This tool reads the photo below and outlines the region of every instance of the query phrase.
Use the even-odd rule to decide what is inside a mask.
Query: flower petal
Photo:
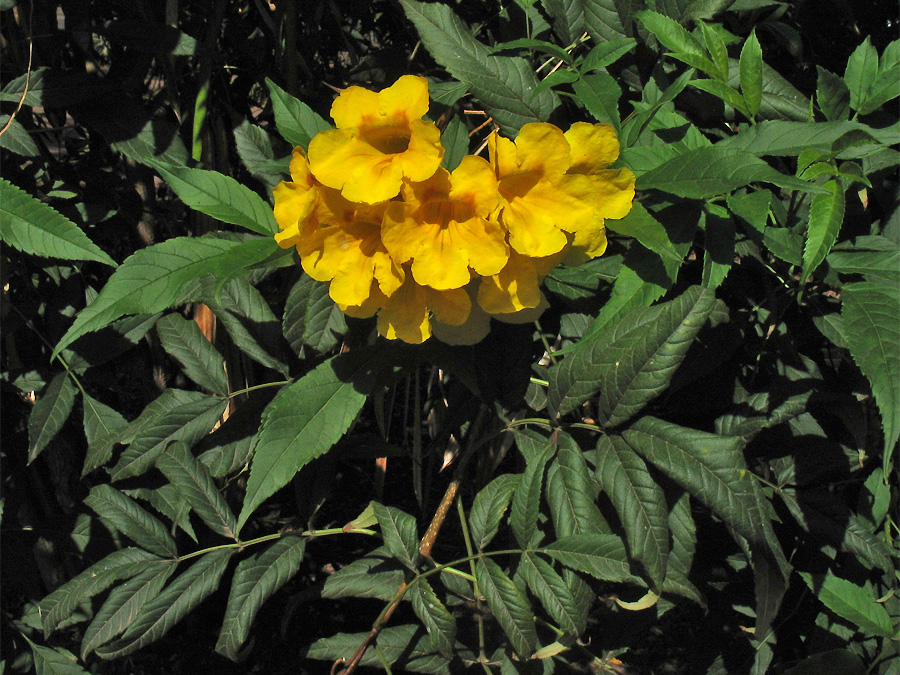
[[[410,121],[420,119],[427,113],[429,106],[428,81],[423,77],[411,75],[403,75],[394,84],[378,93],[378,116],[389,118],[404,118]]]
[[[537,320],[549,306],[549,302],[543,292],[540,292],[540,303],[535,307],[522,309],[516,312],[508,313],[497,313],[492,316],[502,322],[510,324],[524,324],[531,323]]]
[[[569,167],[571,162],[570,147],[562,131],[552,124],[536,122],[526,124],[521,128],[515,142],[517,153],[517,168],[516,173],[527,173],[534,172],[546,178],[552,178],[564,174]],[[500,180],[504,179],[501,173]]]
[[[416,283],[408,276],[406,282],[388,299],[378,315],[378,332],[389,339],[400,339],[411,344],[420,344],[429,338],[431,334],[426,289]]]
[[[571,165],[569,169],[569,173],[593,174],[615,162],[619,155],[620,146],[613,127],[607,124],[591,124],[583,122],[575,122],[564,135],[571,149]]]
[[[376,114],[379,106],[379,94],[359,86],[352,86],[344,89],[334,101],[331,108],[331,116],[338,129],[350,129],[359,127]]]
[[[435,318],[431,323],[432,330],[434,337],[447,344],[454,345],[471,345],[476,344],[485,338],[490,330],[490,316],[475,302],[468,317],[462,324],[456,325],[445,324]]]
[[[302,246],[315,229],[317,224],[313,216],[317,202],[317,190],[302,183],[282,182],[275,187],[273,193],[275,201],[274,214],[281,231],[275,235],[275,239],[280,247]]]
[[[417,182],[426,180],[434,174],[440,165],[444,155],[444,148],[440,140],[441,136],[440,131],[432,122],[425,120],[411,120],[409,124],[409,141],[406,150],[396,155],[394,160],[399,164],[403,175],[411,181]]]
[[[465,201],[471,204],[475,213],[481,216],[489,216],[500,204],[499,186],[489,163],[481,157],[468,155],[463,158],[458,166],[452,173],[450,179],[451,185],[449,196],[453,201]]]
[[[561,250],[567,242],[565,235],[557,226],[557,221],[564,217],[569,207],[566,196],[550,183],[542,181],[535,185],[522,197],[513,198],[501,211],[501,222],[509,232],[509,243],[511,248],[524,255],[541,257],[553,254]]]
[[[436,319],[447,325],[460,325],[466,321],[472,308],[472,302],[470,296],[464,288],[458,288],[450,290],[440,291],[427,289],[428,306],[433,312]]]
[[[309,146],[310,167],[315,178],[328,187],[340,190],[342,195],[350,201],[373,204],[391,199],[399,193],[402,182],[402,169],[393,159],[394,155],[386,155],[360,138],[357,133],[341,129],[322,131],[312,139]]]
[[[628,168],[614,170],[601,170],[591,176],[596,192],[597,208],[604,218],[618,219],[622,218],[630,212],[635,194],[635,176]]]

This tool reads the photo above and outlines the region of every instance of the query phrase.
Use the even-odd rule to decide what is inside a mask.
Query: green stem
[[[214,551],[226,549],[238,549],[242,550],[249,547],[288,536],[297,536],[309,538],[341,534],[354,534],[377,535],[376,531],[363,528],[347,530],[340,528],[331,528],[322,530],[308,530],[298,534],[286,532],[281,532],[267,535],[247,541],[239,541],[207,548],[174,558],[178,562],[201,556]]]
[[[231,399],[231,398],[257,390],[270,387],[281,386],[292,384],[295,380],[291,379],[280,381],[259,384],[231,392],[225,398]]]

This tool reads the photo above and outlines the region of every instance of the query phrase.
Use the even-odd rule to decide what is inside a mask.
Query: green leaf
[[[609,497],[623,525],[632,557],[641,562],[655,588],[661,588],[666,575],[669,547],[668,511],[664,493],[648,471],[645,463],[618,435],[601,436],[593,456],[595,460],[595,478]]]
[[[391,555],[409,568],[414,570],[418,561],[418,542],[416,522],[414,517],[394,507],[388,507],[376,502],[372,502],[385,545]]]
[[[218,588],[220,579],[234,550],[228,549],[213,551],[205,554],[154,598],[143,606],[139,615],[124,633],[121,639],[116,642],[96,650],[97,654],[105,659],[119,658],[135,651],[161,638],[176,624]]]
[[[208,527],[217,534],[236,540],[236,520],[225,499],[218,489],[206,466],[197,460],[184,442],[174,442],[156,461],[156,465]]]
[[[140,250],[128,258],[112,275],[96,298],[79,313],[75,321],[57,345],[53,353],[54,356],[81,336],[104,327],[126,314],[151,314],[185,302],[199,291],[198,279],[218,271],[223,256],[240,243],[224,239],[179,237]]]
[[[519,561],[517,572],[525,581],[529,589],[539,600],[556,624],[569,635],[578,635],[586,617],[582,616],[581,607],[565,580],[545,561],[533,553],[523,553]]]
[[[450,121],[441,134],[441,142],[445,149],[445,153],[441,165],[446,169],[451,172],[456,169],[461,161],[468,153],[470,143],[469,132],[464,122],[458,116],[454,116]]]
[[[302,467],[331,448],[347,430],[361,408],[371,390],[372,382],[369,372],[372,366],[372,350],[361,349],[329,359],[295,383],[283,389],[264,412],[247,486],[247,491],[238,523],[238,531],[253,512],[263,501],[289,482]]]
[[[35,644],[27,636],[23,636],[31,648],[34,668],[36,675],[90,675],[77,662],[77,657],[66,649],[59,647],[53,648]]]
[[[587,111],[597,122],[611,124],[615,129],[617,136],[621,134],[621,124],[618,109],[618,101],[622,94],[621,89],[613,77],[606,72],[587,75],[572,83],[572,87],[578,100],[583,103]]]
[[[496,534],[513,494],[520,484],[520,475],[502,474],[493,480],[476,495],[469,517],[469,523],[472,542],[477,551],[482,551],[487,546]]]
[[[585,28],[593,40],[598,43],[619,39],[627,36],[631,29],[633,14],[633,6],[613,0],[582,0],[584,6]],[[624,26],[628,24],[628,30]]]
[[[279,231],[272,208],[254,192],[233,178],[215,171],[176,166],[155,160],[145,160],[146,164],[157,171],[187,206],[223,222],[238,225],[258,234],[269,235]]]
[[[234,130],[235,148],[242,162],[252,175],[258,178],[270,186],[276,185],[281,179],[283,175],[289,173],[289,164],[291,156],[275,159],[271,139],[266,131],[247,120],[243,120]]]
[[[580,71],[585,74],[597,69],[604,68],[614,63],[630,51],[637,45],[637,41],[632,38],[617,38],[599,43],[591,49],[580,65]]]
[[[568,433],[560,432],[557,438],[558,447],[556,457],[549,470],[545,490],[545,497],[550,507],[551,515],[557,537],[562,537],[574,534],[608,533],[609,529],[605,520],[596,505],[599,488],[590,471],[578,444]]]
[[[177,556],[177,546],[164,525],[132,499],[108,484],[100,484],[91,489],[90,493],[83,502],[93,510],[106,522],[143,548],[161,557],[173,558]]]
[[[866,280],[871,281],[881,280],[893,283],[900,283],[900,249],[897,244],[885,237],[874,235],[867,235],[854,238],[853,242],[843,242],[833,247],[827,258],[828,266],[842,274],[861,274],[866,276]]]
[[[246,641],[253,621],[262,605],[298,572],[305,550],[306,540],[301,537],[287,536],[277,541],[263,552],[241,561],[236,567],[229,595],[222,627],[215,647],[216,652],[233,660],[238,660],[241,648]]]
[[[241,351],[260,364],[286,375],[289,370],[279,321],[272,311],[263,295],[243,276],[231,280],[217,290],[211,282],[201,285],[200,298],[213,312],[224,327],[232,341]]]
[[[514,650],[523,658],[527,658],[534,652],[537,641],[537,636],[534,618],[529,601],[518,587],[491,558],[478,558],[475,564],[475,574],[479,588],[499,625],[507,635]]]
[[[177,314],[170,314],[159,320],[156,325],[161,344],[167,353],[175,359],[183,368],[185,375],[202,387],[216,394],[224,395],[228,394],[228,382],[224,367],[224,360],[222,356],[203,334],[196,322],[185,318]]]
[[[675,248],[666,230],[640,202],[634,202],[632,208],[624,218],[616,220],[608,219],[605,222],[607,229],[622,235],[633,237],[646,248],[656,253],[662,258],[681,264],[682,257]]]
[[[900,96],[900,66],[896,65],[887,69],[879,69],[879,72],[874,82],[870,88],[865,101],[859,110],[860,114],[865,115],[875,112],[886,103]]]
[[[570,44],[576,41],[584,31],[584,13],[583,0],[544,0],[542,4],[553,21],[553,30],[563,44]]]
[[[844,76],[844,80],[850,92],[850,107],[860,112],[878,75],[879,58],[876,50],[871,42],[871,38],[868,36],[851,55],[848,60]]]
[[[404,625],[402,626],[389,626],[380,631],[376,639],[377,650],[372,648],[366,651],[359,663],[363,666],[382,669],[385,661],[398,672],[404,671],[427,673],[434,675],[454,675],[457,671],[448,659],[438,654],[427,632],[419,625]],[[348,662],[369,634],[369,632],[352,634],[340,633],[331,637],[319,639],[308,648],[304,657],[310,659],[320,659],[332,662],[342,659]],[[472,661],[478,658],[458,642],[455,647],[458,658]]]
[[[588,574],[598,579],[611,582],[632,583],[643,586],[643,582],[631,573],[624,542],[617,536],[609,534],[576,534],[562,538],[547,546],[537,549],[537,553],[546,554],[568,567]]]
[[[741,449],[744,441],[736,437],[725,437],[677,425],[646,415],[621,434],[628,444],[704,504],[742,536],[754,543],[762,543],[764,525],[756,499],[754,478],[749,475]]]
[[[439,4],[430,4],[407,0],[401,0],[406,16],[415,26],[423,43],[435,60],[455,78],[468,85],[469,89],[506,133],[514,135],[523,124],[530,122],[546,121],[559,103],[557,96],[549,90],[538,91],[538,81],[529,63],[522,58],[490,56],[490,49],[474,38],[469,30],[449,7]]]
[[[851,132],[861,132],[866,133],[887,144],[900,140],[890,129],[877,130],[855,122],[845,121],[811,123],[784,121],[766,121],[744,129],[740,133],[717,143],[715,147],[748,152],[758,156],[768,155],[777,156],[797,156],[806,150],[813,149],[826,153],[830,152],[837,141]],[[846,154],[852,154],[849,149]]]
[[[824,541],[854,555],[860,560],[885,571],[893,570],[891,552],[885,542],[871,533],[866,524],[858,515],[848,509],[842,498],[832,493],[819,490],[803,490],[781,489],[778,493],[801,528],[817,540]]]
[[[561,47],[553,43],[537,39],[522,38],[514,40],[499,43],[490,48],[490,53],[495,54],[503,51],[528,49],[539,51],[561,60],[570,66],[574,63],[571,54]]]
[[[717,80],[709,79],[696,79],[689,82],[690,86],[700,89],[719,98],[727,104],[740,112],[747,118],[752,118],[750,111],[744,99],[736,90],[726,83]]]
[[[746,40],[741,51],[739,63],[739,74],[741,90],[746,106],[750,114],[751,119],[755,117],[761,107],[763,88],[763,63],[761,47],[755,33],[755,27]]]
[[[816,99],[820,108],[829,121],[839,121],[848,119],[850,111],[850,93],[843,79],[818,65],[816,65],[818,76],[817,84]]]
[[[676,21],[669,17],[651,10],[643,10],[634,15],[647,30],[651,32],[663,46],[673,52],[690,54],[700,57],[705,57],[706,52],[700,42]]]
[[[328,352],[336,346],[347,329],[344,313],[340,310],[328,294],[328,285],[315,280],[304,274],[293,286],[286,300],[282,326],[284,335],[295,353],[301,354],[305,345],[321,353]]]
[[[419,577],[409,590],[410,598],[414,612],[426,627],[431,641],[437,651],[447,658],[452,658],[455,643],[456,631],[456,622],[453,616],[442,603],[425,577]]]
[[[637,190],[657,189],[664,192],[692,199],[705,199],[730,192],[754,182],[765,182],[789,189],[810,192],[824,192],[823,188],[781,173],[751,153],[720,145],[690,150],[637,178]]]
[[[85,632],[82,640],[81,655],[83,661],[92,652],[102,645],[107,643],[126,630],[135,620],[144,606],[159,594],[168,579],[176,569],[177,563],[173,561],[163,561],[146,566],[140,573],[113,589]]]
[[[537,523],[544,477],[544,470],[547,463],[556,451],[556,444],[547,440],[544,445],[527,461],[526,469],[513,496],[509,522],[517,542],[523,548],[528,547],[537,530]]]
[[[805,572],[798,572],[800,577],[826,607],[856,625],[865,633],[877,635],[886,638],[892,637],[895,633],[890,616],[884,606],[877,602],[871,591],[829,572],[825,574],[813,574]]]
[[[387,602],[391,599],[405,579],[404,567],[392,556],[386,546],[382,546],[355,560],[327,578],[321,596],[326,599],[334,599],[348,597],[358,597],[373,598]]]
[[[698,333],[717,306],[713,292],[694,286],[674,300],[657,306],[629,313],[609,332],[595,338],[582,340],[578,348],[550,370],[548,395],[551,404],[562,414],[569,412],[596,393],[601,392],[597,413],[598,422],[603,425],[614,426],[630,419],[651,400],[665,389]]]
[[[169,405],[176,399],[163,399],[162,395],[153,403],[160,403],[152,412],[145,411],[134,424],[140,430],[110,472],[111,480],[116,481],[140,475],[148,470],[172,441],[183,441],[191,446],[209,433],[219,420],[228,402],[218,397],[206,396],[194,400],[170,410]]]
[[[40,155],[40,151],[28,131],[18,120],[14,119],[10,122],[10,115],[0,115],[0,128],[6,127],[5,131],[0,137],[0,146],[24,157],[35,157]]]
[[[172,484],[166,484],[156,489],[142,488],[129,489],[122,492],[133,498],[147,501],[155,510],[173,523],[175,528],[179,528],[187,534],[194,542],[198,541],[190,520],[190,506],[184,498]]]
[[[876,282],[861,282],[844,285],[842,292],[842,316],[850,354],[870,383],[875,400],[881,413],[885,439],[883,464],[887,473],[889,469],[891,456],[900,436],[900,288],[895,284]]]
[[[729,215],[727,210],[716,204],[706,203],[702,217],[705,231],[703,271],[702,282],[703,287],[713,290],[719,287],[726,277],[734,264],[735,250],[735,232],[734,221]]]
[[[279,133],[289,144],[307,149],[311,139],[320,132],[333,128],[327,121],[315,112],[311,108],[282,89],[269,78],[266,78],[266,84],[269,89],[277,129]]]
[[[82,471],[82,477],[86,475],[91,471],[105,464],[112,456],[113,447],[120,435],[129,424],[121,414],[85,393],[82,397],[84,416],[84,428],[88,446]]]
[[[700,28],[706,48],[710,55],[713,63],[716,67],[715,79],[722,81],[727,81],[729,73],[729,62],[728,58],[727,47],[719,32],[706,23],[701,21],[697,23]],[[761,59],[760,61],[760,77],[761,75]]]
[[[28,434],[29,438],[28,463],[33,462],[60,430],[68,419],[74,405],[77,389],[66,372],[61,372],[56,374],[37,400],[28,418]]]
[[[672,543],[667,562],[666,576],[661,589],[664,593],[671,593],[692,600],[706,609],[706,603],[701,593],[690,581],[688,576],[691,570],[697,541],[696,528],[691,512],[690,495],[684,491],[671,508],[668,517],[668,527],[672,535]]]
[[[592,340],[597,340],[629,310],[648,306],[663,295],[671,285],[671,280],[666,277],[662,262],[658,255],[642,247],[632,246],[627,253],[617,276],[609,299],[584,334],[579,344],[590,344]],[[575,349],[580,349],[576,344]]]
[[[40,602],[43,632],[48,637],[63,620],[67,619],[79,605],[102,592],[116,581],[129,578],[143,571],[151,563],[158,563],[160,558],[144,550],[132,547],[128,547],[112,553],[58,588]]]
[[[803,253],[803,266],[800,279],[808,280],[829,253],[839,233],[844,219],[845,205],[844,188],[841,180],[828,180],[823,186],[830,193],[813,195],[809,213],[809,222],[806,235],[806,242]]]
[[[5,179],[0,178],[0,240],[19,250],[35,255],[66,260],[76,260],[97,261],[117,268],[116,262],[95,244],[89,238],[78,226],[49,205],[45,204]]]

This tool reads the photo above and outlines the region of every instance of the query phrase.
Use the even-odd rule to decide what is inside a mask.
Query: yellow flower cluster
[[[441,167],[444,151],[437,126],[424,118],[430,104],[426,79],[407,75],[378,93],[354,86],[345,89],[333,103],[331,114],[337,128],[319,133],[310,141],[308,155],[296,147],[290,166],[291,179],[275,187],[275,217],[281,230],[275,237],[281,247],[296,246],[304,271],[316,280],[329,283],[329,295],[347,315],[361,317],[377,315],[379,334],[417,344],[432,336],[454,344],[473,344],[488,334],[490,317],[512,322],[534,321],[548,304],[538,285],[561,260],[577,263],[602,254],[606,247],[604,218],[623,218],[632,206],[635,177],[628,169],[608,169],[619,154],[619,143],[610,125],[575,123],[566,133],[547,123],[525,124],[514,142],[493,132],[488,143],[490,161],[468,154],[451,173]]]

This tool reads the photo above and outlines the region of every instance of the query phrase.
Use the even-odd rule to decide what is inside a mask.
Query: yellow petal
[[[349,129],[359,127],[377,114],[379,101],[379,94],[358,86],[351,86],[342,91],[332,104],[331,115],[338,129]]]
[[[389,118],[404,118],[408,120],[418,120],[427,113],[429,105],[428,82],[423,76],[403,75],[395,83],[378,94],[378,116]]]
[[[500,204],[499,186],[489,163],[481,157],[468,155],[463,158],[458,166],[452,173],[450,178],[451,184],[449,195],[452,200],[469,202],[472,206],[475,213],[481,216],[489,216]]]
[[[536,307],[522,309],[516,312],[508,313],[497,313],[492,316],[503,323],[514,324],[523,324],[532,323],[540,318],[543,313],[550,305],[545,295],[541,291],[540,296],[540,301]]]
[[[539,288],[540,279],[534,266],[532,258],[512,253],[508,264],[499,274],[483,278],[478,293],[478,303],[488,314],[510,313],[539,305],[541,296]]]
[[[509,248],[505,241],[505,234],[498,222],[476,216],[468,220],[452,223],[448,229],[451,235],[451,243],[463,250],[468,265],[472,267],[477,273],[483,276],[488,276],[498,273],[505,266],[509,256]]]
[[[351,317],[364,319],[374,316],[377,311],[383,307],[387,299],[379,290],[376,284],[373,283],[369,296],[366,301],[359,305],[343,305],[338,303],[338,307],[346,314]]]
[[[346,266],[337,270],[329,287],[329,295],[335,303],[347,305],[361,305],[368,299],[373,283],[375,262],[372,258],[357,254],[360,249],[356,248],[357,255],[349,255],[345,257],[344,262]]]
[[[434,337],[447,344],[454,345],[471,345],[476,344],[484,339],[490,331],[490,315],[474,303],[465,322],[459,325],[453,325],[442,323],[435,317],[431,323],[432,330]]]
[[[603,254],[607,247],[607,242],[606,231],[603,219],[599,219],[592,227],[588,227],[582,228],[574,234],[572,242],[572,250],[565,259],[566,263],[572,265],[571,260],[576,260],[575,256],[582,254],[588,258],[594,258]],[[576,265],[586,260],[583,257]]]
[[[543,181],[533,186],[523,197],[513,199],[504,207],[501,216],[501,222],[509,232],[509,243],[511,248],[524,255],[541,257],[553,254],[561,250],[567,242],[565,235],[557,226],[557,222],[565,219],[568,205],[566,197],[550,183]]]
[[[411,181],[417,182],[426,180],[434,174],[440,165],[444,155],[444,149],[440,139],[440,131],[432,122],[425,120],[412,120],[409,124],[409,139],[407,148],[402,152],[397,154],[395,160],[399,165],[404,176]]]
[[[615,162],[619,155],[620,146],[613,127],[607,124],[591,124],[583,122],[575,122],[564,135],[571,148],[571,165],[568,172],[573,173],[593,174]]]
[[[378,332],[389,339],[400,339],[411,344],[420,344],[430,337],[431,329],[427,304],[426,289],[414,282],[411,278],[407,277],[407,281],[388,299],[378,315]]]
[[[472,303],[469,295],[463,287],[449,290],[441,291],[427,289],[428,306],[433,312],[436,319],[447,325],[462,325],[468,317],[472,307]]]
[[[556,126],[545,123],[528,123],[521,128],[516,140],[518,173],[527,173],[534,172],[548,178],[562,175],[570,167],[571,157],[569,145],[562,131]],[[503,179],[502,173],[499,177]]]
[[[511,174],[518,170],[517,155],[516,145],[509,139],[500,136],[498,132],[494,131],[488,136],[488,146],[490,162],[495,175],[498,179]]]
[[[276,186],[273,192],[275,200],[274,213],[276,221],[282,231],[274,236],[277,242],[283,249],[302,244],[315,229],[316,223],[313,216],[317,201],[317,190],[301,183],[283,182]]]
[[[307,155],[301,147],[295,147],[293,151],[289,169],[292,180],[295,183],[311,186],[314,184],[312,175],[309,170]]]
[[[630,212],[635,194],[635,176],[628,168],[614,170],[602,170],[591,176],[596,192],[597,208],[604,218],[618,219],[622,218]]]
[[[398,163],[393,161],[394,155],[387,155],[362,140],[356,133],[340,129],[322,131],[311,140],[309,148],[310,168],[315,178],[328,187],[340,190],[342,195],[350,201],[373,204],[391,199],[399,193],[402,182],[402,170]]]

